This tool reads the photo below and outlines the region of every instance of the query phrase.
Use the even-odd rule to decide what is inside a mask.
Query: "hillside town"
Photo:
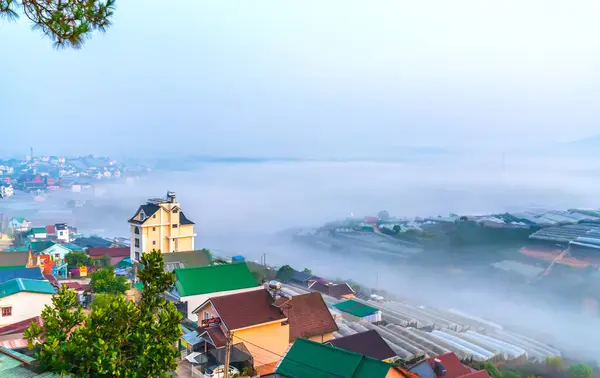
[[[75,157],[55,156],[35,156],[32,149],[30,154],[24,159],[0,159],[0,198],[8,198],[14,196],[16,191],[38,195],[43,194],[48,191],[63,189],[75,192],[93,188],[95,182],[102,181],[112,181],[131,176],[139,175],[148,171],[146,167],[129,167],[119,163],[115,160],[107,157],[96,157],[92,155]]]
[[[223,258],[195,245],[195,224],[185,213],[174,192],[168,192],[165,198],[152,198],[133,210],[127,225],[130,237],[110,239],[80,234],[74,226],[63,223],[48,225],[33,224],[24,218],[10,218],[8,234],[2,236],[0,265],[0,374],[11,377],[30,368],[34,360],[23,333],[33,322],[40,323],[43,308],[52,304],[52,298],[62,286],[75,291],[81,307],[93,312],[93,303],[102,296],[91,280],[95,274],[105,271],[126,283],[122,295],[135,304],[144,296],[144,286],[138,279],[140,258],[154,250],[161,250],[165,271],[174,273],[175,285],[161,295],[174,304],[181,315],[181,332],[176,347],[179,355],[175,375],[182,377],[382,377],[428,378],[441,377],[489,377],[492,368],[511,369],[544,369],[549,361],[565,357],[559,346],[460,311],[427,307],[357,287],[350,282],[336,281],[287,266],[274,267],[248,261],[242,256]]]

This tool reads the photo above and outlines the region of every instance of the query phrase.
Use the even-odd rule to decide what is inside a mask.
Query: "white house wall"
[[[39,316],[46,305],[51,305],[52,294],[44,294],[24,292],[20,292],[0,299],[0,307],[12,307],[12,316],[3,317],[0,310],[0,326],[3,326],[15,323],[37,316]]]

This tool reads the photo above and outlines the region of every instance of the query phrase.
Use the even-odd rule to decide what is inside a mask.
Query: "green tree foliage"
[[[55,48],[81,48],[94,31],[104,32],[111,24],[111,20],[115,6],[115,0],[0,0],[0,16],[10,20],[15,20],[23,13],[33,24],[33,28],[39,30],[53,41]]]
[[[291,266],[287,265],[283,265],[278,271],[276,276],[277,280],[281,281],[282,282],[286,282],[290,281],[294,272],[294,270]]]
[[[36,351],[36,357],[42,368],[48,371],[80,377],[124,377],[131,378],[154,377],[164,378],[176,368],[176,358],[178,354],[175,344],[181,334],[180,320],[181,316],[173,303],[167,301],[162,294],[171,288],[175,281],[174,275],[164,271],[164,263],[160,250],[142,255],[140,263],[145,267],[139,273],[139,279],[145,285],[139,305],[128,301],[122,296],[114,296],[111,301],[96,304],[89,315],[85,315],[77,301],[75,292],[64,287],[53,298],[53,305],[45,308],[42,313],[43,327],[34,322],[26,331],[25,335],[30,347]]]
[[[498,368],[496,366],[489,362],[486,362],[484,365],[484,369],[487,371],[488,375],[492,378],[502,378],[502,374]]]
[[[114,268],[111,266],[106,267],[106,268],[96,271],[91,274],[91,278],[90,285],[95,293],[122,294],[129,288],[125,277],[119,277],[115,275]]]
[[[305,268],[304,267],[303,272],[307,274],[311,274],[312,276],[312,270],[308,268]]]
[[[86,254],[83,252],[71,252],[67,254],[66,254],[65,258],[69,268],[74,268],[82,266],[90,266],[92,262],[90,257]]]
[[[593,374],[593,369],[589,366],[585,364],[575,364],[570,366],[568,370],[568,374],[569,378],[591,378]]]
[[[547,357],[545,361],[546,365],[548,365],[552,371],[560,371],[563,365],[563,360],[559,357]]]

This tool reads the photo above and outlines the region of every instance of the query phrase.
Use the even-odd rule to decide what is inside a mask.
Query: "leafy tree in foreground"
[[[128,301],[122,296],[115,296],[111,301],[94,306],[92,311],[88,316],[83,312],[78,302],[74,291],[63,288],[53,297],[53,306],[48,306],[42,311],[43,327],[34,322],[24,333],[30,348],[35,349],[38,362],[43,370],[64,374],[71,374],[78,377],[125,377],[129,378],[156,377],[165,377],[176,368],[176,358],[178,354],[175,344],[181,334],[180,320],[181,316],[173,303],[166,301],[161,294],[170,289],[175,281],[174,275],[164,271],[164,263],[160,250],[142,255],[140,263],[145,267],[139,273],[139,279],[145,285],[139,305]]]
[[[82,266],[90,266],[92,262],[91,259],[86,253],[82,252],[71,252],[67,254],[66,254],[65,258],[69,268],[76,268]]]
[[[108,266],[91,274],[91,278],[90,285],[96,294],[97,293],[120,294],[124,294],[129,287],[126,281],[126,278],[117,276],[116,275],[112,266]]]
[[[20,14],[24,14],[33,24],[34,28],[39,30],[53,41],[56,48],[69,47],[79,49],[95,30],[103,32],[110,26],[115,6],[115,0],[0,0],[0,16],[12,20],[19,18]]]

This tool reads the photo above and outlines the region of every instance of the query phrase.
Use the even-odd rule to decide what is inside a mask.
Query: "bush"
[[[77,268],[81,266],[90,266],[91,264],[91,259],[88,255],[83,252],[71,252],[67,254],[66,253],[65,258],[69,268]]]
[[[575,364],[571,366],[570,366],[568,370],[568,374],[569,378],[591,378],[593,374],[593,371],[591,367],[587,365],[583,364]]]

